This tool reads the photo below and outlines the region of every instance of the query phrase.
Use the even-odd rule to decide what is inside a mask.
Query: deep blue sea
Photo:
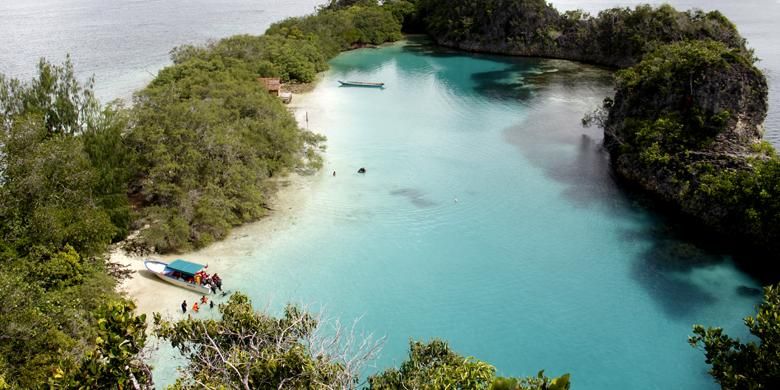
[[[503,375],[533,375],[542,368],[550,375],[571,373],[575,389],[715,389],[702,353],[686,344],[693,323],[722,326],[731,334],[746,335],[741,318],[755,311],[757,282],[735,268],[730,257],[682,237],[663,217],[614,184],[601,143],[601,130],[581,128],[580,118],[611,93],[611,75],[607,71],[570,62],[470,55],[437,50],[415,40],[376,49],[363,49],[339,55],[297,115],[309,117],[312,130],[328,135],[325,167],[314,180],[309,198],[295,210],[295,222],[246,252],[232,254],[240,265],[222,274],[230,288],[246,291],[259,306],[277,310],[287,302],[302,303],[348,323],[359,317],[357,330],[387,337],[383,353],[369,373],[402,362],[410,339],[444,338],[459,352],[488,361]],[[96,74],[98,92],[104,99],[128,96],[167,63],[167,50],[181,43],[196,43],[240,32],[258,33],[281,16],[309,13],[316,1],[136,1],[54,0],[33,2],[3,1],[0,5],[0,72],[26,79],[39,55],[55,60],[70,51],[81,74]],[[770,139],[777,140],[779,52],[772,40],[780,31],[772,19],[780,15],[778,2],[762,0],[747,2],[697,2],[706,9],[722,8],[749,39],[770,79],[772,104],[767,122]],[[381,81],[388,85],[384,90],[338,87],[337,79]],[[559,2],[560,9],[582,7],[592,11],[616,4],[608,1]],[[170,364],[158,361],[157,380],[171,381]],[[681,8],[698,3],[671,2]]]

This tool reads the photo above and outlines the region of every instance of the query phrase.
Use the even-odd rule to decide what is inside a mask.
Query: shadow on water
[[[760,289],[746,286],[738,286],[736,291],[738,295],[746,297],[756,298],[757,297],[761,297],[763,293],[764,292]]]
[[[472,74],[472,79],[478,84],[474,91],[485,98],[493,100],[514,101],[521,103],[528,102],[533,96],[533,90],[531,85],[522,82],[522,75],[530,70],[530,65],[524,66],[517,64],[513,64],[507,68],[502,70],[478,73]]]
[[[375,71],[385,66],[393,61],[393,58],[382,51],[374,48],[363,48],[352,52],[348,52],[332,59],[329,63],[334,71],[339,75],[357,71],[366,73]],[[360,53],[360,56],[353,56],[349,54]]]
[[[631,275],[650,294],[669,317],[676,319],[687,319],[694,312],[718,301],[717,297],[701,285],[692,281],[692,273],[698,269],[712,267],[728,261],[728,256],[711,251],[683,238],[678,230],[660,221],[635,230],[622,231],[623,240],[646,243],[650,246],[640,253],[632,264]]]
[[[633,202],[636,208],[652,218],[652,222],[640,228],[625,230],[621,233],[624,240],[649,244],[648,248],[640,253],[636,261],[632,266],[632,277],[641,285],[646,288],[670,317],[680,318],[717,301],[713,288],[702,282],[696,283],[691,275],[700,270],[712,269],[719,265],[733,264],[755,280],[756,284],[736,286],[731,293],[737,296],[758,301],[764,293],[759,286],[776,283],[778,279],[777,271],[770,265],[757,267],[748,265],[757,264],[756,258],[759,254],[748,252],[741,248],[736,248],[727,240],[719,240],[717,235],[701,227],[699,223],[681,216],[673,209],[628,184],[617,183]],[[729,291],[719,291],[717,295],[726,294]]]
[[[435,46],[429,39],[414,37],[402,49],[404,53],[427,59],[432,58],[445,60],[436,62],[437,68],[435,74],[438,80],[449,89],[451,94],[458,96],[467,96],[476,94],[484,99],[508,102],[527,103],[534,95],[534,89],[537,85],[533,83],[525,82],[527,78],[535,77],[542,73],[551,70],[545,68],[547,61],[542,59],[505,56],[474,53],[465,54],[460,51],[452,50]],[[468,83],[452,83],[447,81],[459,78],[469,70],[463,67],[474,63],[475,60],[486,60],[504,65],[505,68],[487,71],[476,71],[469,74],[473,87]],[[468,59],[467,64],[457,59]]]
[[[396,190],[390,191],[391,195],[404,197],[411,203],[415,206],[419,208],[425,208],[432,207],[437,205],[437,203],[426,198],[423,193],[419,189],[411,188],[403,188]]]
[[[525,81],[533,85],[528,89],[536,91],[536,96],[528,105],[529,110],[526,119],[520,124],[508,127],[504,132],[505,140],[516,147],[529,162],[540,169],[548,178],[565,185],[562,195],[566,200],[579,207],[600,207],[607,213],[620,213],[626,210],[625,204],[628,200],[623,192],[619,189],[610,169],[608,154],[601,145],[603,135],[600,129],[581,127],[581,117],[599,105],[603,98],[611,93],[611,75],[605,71],[565,61],[547,60],[538,64],[539,72],[528,76]]]

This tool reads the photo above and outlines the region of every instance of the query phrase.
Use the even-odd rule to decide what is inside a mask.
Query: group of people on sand
[[[198,285],[202,285],[207,288],[213,293],[215,293],[217,289],[222,293],[222,281],[216,272],[213,276],[212,276],[207,273],[203,270],[199,270],[194,276],[192,282]]]
[[[214,303],[212,299],[211,302],[204,294],[200,299],[200,304],[196,301],[193,305],[191,309],[193,312],[198,313],[201,308],[201,306],[205,308],[207,303],[209,307],[211,309],[215,308],[214,307]],[[181,309],[183,314],[186,314],[187,310],[187,303],[186,298],[181,304]]]
[[[207,287],[212,293],[216,293],[217,288],[222,293],[222,281],[218,274],[210,275],[201,269],[194,276],[192,282],[193,283]],[[207,304],[210,309],[214,309],[214,302],[208,300],[210,299],[203,294],[200,300],[200,304],[196,301],[190,309],[197,314],[201,308],[205,308]],[[185,299],[181,304],[181,309],[183,314],[186,314],[188,305]],[[223,291],[223,297],[225,294]]]

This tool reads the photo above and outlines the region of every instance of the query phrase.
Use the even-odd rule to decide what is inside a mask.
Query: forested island
[[[293,116],[258,84],[257,77],[278,77],[288,83],[310,83],[340,51],[403,39],[403,32],[427,32],[438,44],[472,51],[569,59],[616,67],[616,95],[588,119],[604,127],[606,145],[617,173],[716,231],[775,255],[780,247],[780,163],[772,146],[760,140],[767,107],[766,79],[755,66],[755,58],[733,24],[718,12],[678,11],[669,6],[609,9],[594,17],[578,11],[562,13],[540,0],[408,1],[334,0],[314,15],[280,21],[261,36],[238,35],[203,46],[181,46],[171,51],[172,65],[161,70],[147,87],[137,92],[130,107],[115,103],[103,106],[95,99],[91,84],[77,81],[69,61],[57,66],[42,59],[35,79],[26,82],[0,77],[0,287],[0,388],[147,388],[153,385],[144,350],[147,339],[147,319],[134,313],[134,304],[114,290],[121,272],[106,261],[107,245],[125,240],[131,231],[140,232],[128,245],[137,251],[176,252],[202,247],[225,237],[232,227],[264,217],[277,178],[293,171],[318,170],[322,137],[299,128]],[[220,306],[220,320],[187,319],[172,323],[157,316],[150,332],[172,343],[187,360],[186,373],[173,388],[227,387],[232,388],[354,388],[360,384],[360,363],[371,358],[371,349],[356,357],[310,347],[318,319],[291,306],[280,319],[256,312],[246,296],[238,293]],[[557,377],[502,378],[490,364],[456,354],[442,340],[428,343],[411,342],[409,359],[399,367],[369,377],[364,386],[380,389],[411,388],[568,389],[569,375]],[[780,379],[777,314],[780,294],[770,287],[756,317],[745,321],[759,341],[743,344],[716,329],[695,328],[691,344],[704,347],[714,378],[726,388],[772,388]]]

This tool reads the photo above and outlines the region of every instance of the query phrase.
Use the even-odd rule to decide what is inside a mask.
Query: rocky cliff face
[[[767,110],[767,85],[765,77],[749,60],[722,44],[710,41],[692,41],[662,47],[634,67],[618,72],[616,93],[613,102],[607,104],[608,115],[604,123],[605,147],[609,150],[615,172],[679,208],[685,213],[701,220],[715,230],[759,243],[771,241],[768,229],[748,229],[750,216],[746,216],[754,191],[762,191],[763,182],[755,188],[725,189],[722,184],[733,185],[732,177],[749,177],[754,175],[757,167],[773,160],[773,153],[767,153],[761,142],[762,126]],[[753,210],[764,222],[776,217],[765,207],[761,210]],[[741,197],[736,203],[727,199],[734,196]]]

